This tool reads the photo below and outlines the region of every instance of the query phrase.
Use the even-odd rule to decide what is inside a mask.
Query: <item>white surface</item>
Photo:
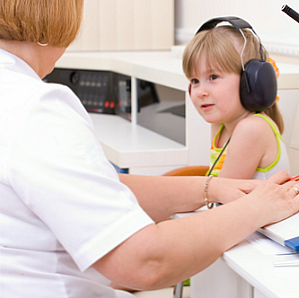
[[[184,91],[187,91],[188,82],[183,73],[181,63],[181,59],[176,58],[175,54],[170,51],[156,51],[148,52],[93,52],[71,53],[65,53],[56,64],[56,67],[96,70],[108,70],[135,77]]]
[[[283,246],[263,235],[257,232],[246,238],[247,241],[253,245],[253,246],[264,254],[267,255],[281,254],[288,253],[293,253],[293,250],[287,247]]]
[[[249,295],[245,296],[242,294],[249,291],[244,291],[242,286],[240,283],[242,279],[241,279],[237,273],[226,265],[226,263],[220,258],[209,267],[191,278],[191,298],[253,298]],[[246,288],[247,289],[252,287],[244,283]]]
[[[224,254],[223,258],[227,265],[261,292],[267,297],[292,298],[298,298],[299,288],[299,266],[295,267],[274,267],[273,262],[277,260],[276,255],[268,255],[264,254],[255,248],[253,245],[246,241],[245,241],[228,251]]]
[[[128,75],[184,91],[187,91],[188,83],[182,70],[182,62],[181,57],[177,54],[176,47],[173,47],[173,51],[129,52],[83,52],[65,53],[56,64],[57,67],[83,69],[98,70],[108,70]],[[294,65],[282,63],[275,61],[280,71],[280,75],[278,79],[278,89],[299,89],[299,65]]]
[[[176,0],[175,6],[176,12],[176,33],[182,32],[181,36],[176,36],[177,42],[186,42],[192,38],[196,31],[202,23],[212,18],[220,16],[237,16],[245,19],[250,23],[261,38],[263,43],[267,41],[281,45],[296,45],[297,50],[299,47],[299,30],[298,23],[281,11],[282,4],[287,4],[299,13],[299,7],[298,0],[290,0],[286,1],[276,0],[262,0],[240,1],[230,0],[226,1],[212,0],[208,1],[196,0]]]
[[[129,121],[117,116],[112,115],[90,114],[95,127],[96,134],[102,145],[105,154],[108,159],[120,168],[141,167],[152,167],[153,165],[160,166],[179,165],[187,164],[188,160],[188,152],[186,147],[176,142],[162,136],[143,127],[136,125],[132,125]]]
[[[273,262],[287,261],[295,261],[299,259],[299,254],[290,256],[276,255],[278,253],[289,252],[289,249],[279,245],[269,239],[253,234],[246,240],[224,253],[222,257],[206,269],[191,278],[191,298],[220,298],[256,298],[260,297],[277,298],[298,298],[299,288],[299,266],[287,267],[275,267]],[[194,213],[186,213],[176,214],[175,218],[187,216]],[[205,211],[204,207],[197,212]]]
[[[69,50],[138,50],[169,49],[174,42],[174,0],[148,0],[144,1],[134,0],[89,0],[84,2],[84,11],[83,20],[79,36],[71,46]]]
[[[288,64],[277,62],[277,67],[279,68],[279,72],[280,74],[278,80],[277,79],[278,85],[278,89],[298,89],[299,87],[299,72],[298,74],[299,69],[299,65],[292,64]]]
[[[293,176],[298,175],[299,171],[299,137],[298,139],[299,131],[299,106],[297,110],[296,119],[294,125],[294,130],[293,128],[292,136],[290,144],[289,153],[290,160],[292,160],[291,167],[291,173]]]
[[[270,225],[260,229],[259,231],[263,234],[283,245],[285,241],[299,236],[299,212],[291,217],[288,218],[283,221]]]
[[[191,298],[209,297],[210,298],[255,298],[259,297],[278,298],[298,298],[299,288],[298,278],[299,274],[299,266],[295,267],[275,267],[273,263],[291,256],[277,256],[275,254],[263,253],[262,250],[255,245],[244,240],[242,243],[235,247],[224,253],[223,257],[218,259],[215,263],[203,271],[191,278]],[[295,258],[299,258],[298,254]]]
[[[279,90],[278,93],[279,98],[278,105],[280,111],[283,117],[284,125],[284,132],[282,136],[285,141],[286,147],[289,148],[292,135],[295,125],[294,125],[297,112],[299,105],[299,88],[297,89],[288,90],[282,89],[284,90]]]

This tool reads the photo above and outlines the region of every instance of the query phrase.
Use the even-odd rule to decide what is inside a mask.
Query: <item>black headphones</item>
[[[195,35],[201,31],[214,29],[219,22],[228,22],[240,32],[245,40],[241,55],[241,60],[243,68],[243,71],[241,75],[240,88],[240,96],[241,102],[245,109],[256,112],[261,112],[271,107],[275,102],[277,94],[277,82],[275,70],[271,63],[264,61],[262,53],[262,46],[260,39],[251,26],[251,25],[244,20],[237,17],[218,17],[210,20],[204,23],[198,30]],[[261,60],[255,59],[250,60],[244,67],[242,55],[246,45],[246,39],[244,34],[241,29],[246,28],[253,30],[252,31],[257,37],[260,43],[260,50]]]

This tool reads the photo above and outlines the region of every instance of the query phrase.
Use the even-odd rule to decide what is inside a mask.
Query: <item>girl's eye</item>
[[[199,83],[199,80],[193,78],[193,79],[190,80],[191,85],[195,85]]]
[[[218,76],[214,74],[212,75],[210,75],[210,80],[214,80],[218,78]]]

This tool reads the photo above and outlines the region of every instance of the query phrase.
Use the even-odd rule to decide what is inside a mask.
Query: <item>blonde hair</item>
[[[0,0],[0,39],[7,40],[38,42],[40,43],[58,47],[67,47],[75,38],[79,30],[82,18],[84,0]]]
[[[241,75],[243,69],[240,54],[244,44],[244,39],[239,30],[231,26],[219,26],[209,30],[202,31],[195,35],[186,47],[183,56],[183,70],[187,78],[191,78],[195,74],[196,76],[196,69],[201,55],[205,55],[206,65],[207,69],[216,69],[227,72],[232,72]],[[251,30],[245,29],[241,29],[246,39],[246,45],[242,56],[244,65],[249,61],[253,59],[259,59],[268,60],[268,53],[260,43],[257,37],[253,34]],[[277,125],[282,134],[284,129],[283,118],[275,102],[273,106],[263,112],[269,116]]]

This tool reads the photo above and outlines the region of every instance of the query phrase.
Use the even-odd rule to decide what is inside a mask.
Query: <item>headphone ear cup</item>
[[[245,109],[256,112],[261,112],[271,107],[275,102],[277,94],[277,83],[276,74],[274,69],[272,65],[268,62],[262,60],[254,59],[248,62],[245,66],[245,68],[241,76],[240,87],[240,96],[241,102]]]

